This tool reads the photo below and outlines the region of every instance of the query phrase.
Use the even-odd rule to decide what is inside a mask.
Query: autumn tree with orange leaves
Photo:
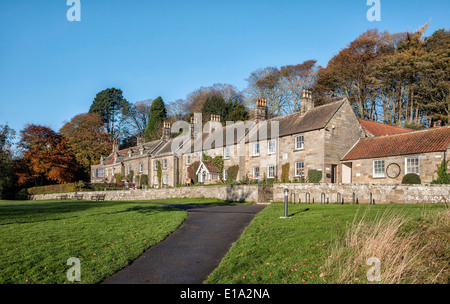
[[[111,134],[106,131],[103,121],[100,115],[96,113],[87,113],[85,114],[80,114],[75,116],[60,129],[60,133],[66,138],[72,152],[78,163],[82,166],[87,180],[89,177],[90,167],[95,164],[99,163],[101,156],[109,155],[111,151],[113,138]]]
[[[59,183],[72,182],[76,180],[80,167],[71,151],[65,138],[60,134],[45,126],[31,124],[26,126],[20,133],[20,141],[17,146],[22,150],[23,157],[16,173],[19,185],[35,185],[39,186],[55,182]]]

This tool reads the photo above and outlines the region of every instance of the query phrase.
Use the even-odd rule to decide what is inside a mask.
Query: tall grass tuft
[[[419,219],[412,219],[398,212],[393,212],[388,209],[371,221],[367,220],[364,213],[360,219],[356,215],[353,222],[349,224],[345,232],[340,235],[330,247],[329,257],[322,269],[324,278],[328,283],[346,284],[351,283],[370,283],[367,277],[367,273],[370,267],[365,263],[372,257],[378,258],[380,262],[380,278],[379,283],[386,284],[427,284],[440,283],[445,284],[449,282],[450,222],[450,209],[435,213],[424,211]]]

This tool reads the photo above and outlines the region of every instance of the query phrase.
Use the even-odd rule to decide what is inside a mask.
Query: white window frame
[[[385,176],[385,172],[386,168],[385,164],[385,160],[384,159],[382,160],[374,160],[373,163],[373,177],[376,178],[384,178]],[[381,169],[380,163],[382,163],[382,172],[376,172],[377,170],[375,169]]]
[[[130,174],[131,172],[131,166],[130,164],[127,168],[127,174]]]
[[[295,137],[295,150],[304,150],[304,135],[299,135]]]
[[[158,160],[154,160],[154,171],[157,171],[158,167]]]
[[[100,178],[104,177],[104,170],[102,169],[96,169],[96,177],[102,177]]]
[[[168,183],[168,175],[166,174],[165,173],[162,177],[162,183],[163,185],[167,185]]]
[[[260,167],[258,166],[254,166],[253,169],[253,178],[255,178],[255,179],[259,177],[260,177]],[[258,173],[257,175],[255,174]]]
[[[144,167],[143,163],[140,163],[139,166],[139,172],[142,173],[144,172]]]
[[[275,154],[276,148],[276,142],[275,140],[272,140],[268,141],[268,155],[270,155]],[[272,147],[271,145],[272,143]]]
[[[187,155],[186,158],[186,165],[190,165],[191,163],[191,155]]]
[[[162,162],[162,169],[165,170],[167,169],[168,164],[167,159],[163,159]]]
[[[275,165],[271,165],[269,166],[268,167],[268,171],[267,178],[274,178],[275,176]]]
[[[260,156],[260,143],[254,143],[253,146],[253,156]]]
[[[230,157],[230,147],[228,146],[224,148],[224,159],[229,159]]]
[[[405,160],[405,174],[413,173],[419,175],[420,173],[420,161],[419,157],[406,157]],[[411,160],[417,161],[417,172],[408,170],[408,161],[413,161]],[[416,167],[415,165],[414,167]]]
[[[228,173],[228,169],[224,169],[223,172],[223,179],[226,180],[227,178]]]
[[[304,162],[302,161],[298,162],[295,162],[295,177],[303,177],[304,175],[304,167],[305,169]],[[299,169],[301,173],[299,175]],[[297,166],[299,165],[301,164],[301,166]]]

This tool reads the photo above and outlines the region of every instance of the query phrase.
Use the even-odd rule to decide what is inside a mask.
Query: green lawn
[[[27,284],[25,283],[52,284],[69,283],[65,276],[71,266],[67,266],[67,260],[72,257],[79,258],[81,263],[81,283],[86,284],[100,282],[128,264],[139,256],[148,248],[160,242],[179,227],[187,216],[187,212],[168,207],[139,201],[132,202],[48,201],[39,202],[25,201],[0,201],[0,283]]]
[[[419,220],[425,208],[428,212],[435,212],[446,208],[441,205],[350,205],[290,204],[289,209],[290,219],[280,219],[284,214],[284,203],[273,203],[260,212],[246,229],[241,237],[232,247],[219,266],[204,283],[219,284],[277,284],[326,283],[324,279],[320,277],[321,269],[328,257],[330,243],[345,231],[347,224],[351,223],[357,213],[360,217],[367,211],[365,218],[370,220],[388,210],[392,212],[398,212],[412,220]]]

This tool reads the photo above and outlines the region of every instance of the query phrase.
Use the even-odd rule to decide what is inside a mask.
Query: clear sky
[[[78,114],[87,112],[96,94],[103,89],[114,87],[122,89],[127,100],[133,102],[160,96],[167,102],[182,98],[199,87],[220,83],[229,83],[243,90],[247,84],[245,80],[257,68],[300,63],[314,58],[323,66],[337,53],[360,34],[373,27],[391,32],[412,31],[431,21],[426,36],[441,28],[449,28],[450,0],[381,0],[381,22],[369,22],[366,16],[368,9],[367,0],[298,0],[294,1],[278,0],[169,1],[133,0],[81,0],[81,22],[69,22],[66,17],[68,9],[67,0],[0,0],[0,124],[8,123],[19,132],[27,123],[44,124],[58,131],[64,122]]]

